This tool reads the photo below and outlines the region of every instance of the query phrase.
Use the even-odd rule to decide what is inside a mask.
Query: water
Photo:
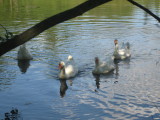
[[[27,42],[27,48],[32,54],[34,59],[28,62],[20,63],[16,60],[17,52],[18,48],[15,49],[2,56],[0,60],[0,119],[4,119],[4,113],[9,112],[13,107],[18,109],[24,120],[61,120],[71,120],[69,119],[77,120],[81,119],[98,120],[136,120],[143,119],[145,120],[160,119],[160,97],[159,93],[160,89],[159,85],[160,71],[160,50],[159,46],[160,42],[160,29],[159,24],[155,19],[148,15],[142,10],[125,1],[120,0],[111,2],[94,9],[80,16],[55,26],[50,29],[45,31],[35,38]],[[4,25],[7,29],[15,34],[18,34],[29,28],[44,19],[52,15],[73,7],[85,1],[78,1],[71,0],[69,1],[56,1],[47,0],[47,2],[34,0],[30,1],[10,1],[0,0],[0,23]],[[132,56],[130,60],[122,61],[116,64],[115,63],[116,69],[113,74],[101,76],[93,76],[91,72],[94,67],[94,57],[99,56],[102,60],[113,53],[114,47],[113,41],[116,37],[121,42],[125,42],[129,41],[131,45],[131,50]],[[61,81],[57,78],[59,61],[66,59],[69,54],[73,56],[79,67],[80,73],[73,79]],[[149,8],[159,16],[160,6],[160,0],[138,0],[138,2]],[[3,35],[4,31],[1,27],[0,29],[1,33],[0,35]]]

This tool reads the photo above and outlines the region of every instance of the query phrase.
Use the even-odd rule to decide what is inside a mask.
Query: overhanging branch
[[[73,8],[58,14],[51,17],[47,19],[46,19],[39,23],[29,29],[18,35],[17,35],[13,38],[4,43],[0,44],[0,56],[11,50],[24,43],[28,41],[41,33],[46,30],[58,24],[83,14],[84,13],[98,6],[113,0],[89,0]]]
[[[132,0],[127,0],[134,5],[135,5],[140,8],[147,12],[149,14],[153,17],[159,22],[160,22],[160,18],[153,13],[148,9],[143,6]]]

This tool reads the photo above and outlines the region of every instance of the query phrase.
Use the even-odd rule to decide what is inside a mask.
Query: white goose
[[[113,61],[111,57],[108,61],[101,62],[98,57],[95,57],[95,67],[93,71],[91,72],[94,74],[106,74],[114,70],[115,68],[113,64]]]
[[[65,64],[62,60],[59,64],[59,67],[60,71],[58,75],[59,78],[62,79],[68,79],[74,77],[78,74],[78,68],[75,63],[73,57],[70,55],[69,54],[67,62]]]
[[[27,49],[24,43],[23,45],[21,45],[18,51],[17,58],[19,60],[29,60],[33,59],[31,54],[30,53]]]
[[[129,42],[128,42],[124,44],[123,42],[121,49],[119,49],[118,42],[118,41],[116,38],[114,41],[115,47],[115,49],[113,55],[114,59],[117,59],[122,60],[130,57],[131,55],[130,50],[130,46]]]

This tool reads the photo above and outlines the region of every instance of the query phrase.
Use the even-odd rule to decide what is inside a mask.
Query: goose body
[[[27,49],[24,43],[23,45],[21,45],[18,51],[17,59],[20,60],[29,60],[33,59],[31,54],[30,53]]]
[[[119,48],[118,44],[118,40],[114,40],[115,45],[115,49],[113,55],[114,59],[117,59],[122,60],[130,57],[131,55],[130,50],[130,46],[129,42],[125,43],[126,44],[123,43],[121,48]]]
[[[74,61],[73,57],[72,56],[68,56],[68,61],[67,59],[66,63],[62,61],[59,63],[59,71],[60,69],[58,76],[60,79],[68,79],[74,77],[78,74],[78,68]]]
[[[106,74],[114,70],[115,68],[113,64],[112,59],[111,59],[108,61],[101,62],[97,56],[95,59],[95,67],[93,71],[91,72],[94,74]]]

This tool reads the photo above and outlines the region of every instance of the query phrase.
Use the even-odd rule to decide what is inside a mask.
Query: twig
[[[8,33],[7,29],[1,24],[0,24],[2,28],[7,32],[5,33]]]
[[[13,34],[6,29],[1,23],[0,25],[6,32],[5,37],[6,38],[4,38],[0,36],[0,40],[4,42],[7,40],[11,39],[12,37],[13,39]]]

